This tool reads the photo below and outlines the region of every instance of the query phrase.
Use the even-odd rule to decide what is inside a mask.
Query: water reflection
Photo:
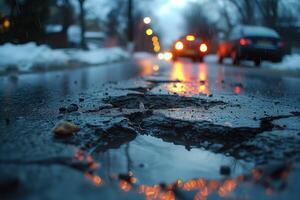
[[[140,59],[142,60],[138,60],[138,64],[140,67],[140,74],[141,76],[145,76],[153,74],[155,72],[159,71],[159,65],[153,63],[153,61],[146,59]]]
[[[99,163],[95,162],[92,156],[87,154],[85,151],[79,149],[77,150],[76,150],[73,158],[74,162],[78,162],[83,164],[82,169],[84,173],[84,176],[95,185],[97,186],[101,186],[103,184],[103,180],[102,179],[99,175],[95,174],[96,169],[100,168],[99,167]]]
[[[136,183],[131,181],[121,180],[120,183],[120,187],[123,191],[127,192],[133,188],[137,188],[136,192],[144,195],[146,200],[175,200],[177,196],[181,196],[180,193],[184,195],[185,193],[190,192],[197,192],[194,196],[194,200],[206,200],[209,196],[217,194],[221,199],[229,197],[235,190],[240,184],[247,183],[251,183],[263,186],[265,189],[267,195],[270,195],[274,190],[276,191],[284,189],[287,185],[287,181],[288,175],[291,169],[291,163],[286,163],[280,167],[270,172],[268,169],[260,168],[253,169],[251,174],[244,175],[238,176],[235,178],[225,178],[222,180],[212,180],[200,178],[196,179],[192,179],[185,182],[178,180],[174,183],[170,184],[166,184],[162,183],[151,186],[142,184],[140,185],[133,185]],[[281,185],[278,189],[277,185]]]
[[[191,63],[184,63],[181,61],[175,61],[171,67],[170,78],[170,79],[174,81],[179,81],[175,83],[171,83],[167,85],[167,90],[172,93],[175,93],[181,95],[187,95],[204,94],[208,95],[210,92],[209,87],[209,83],[207,65],[206,63],[202,63],[198,64],[195,66]]]
[[[241,86],[235,86],[234,90],[235,94],[240,94],[242,89]]]
[[[222,176],[219,178],[207,178],[202,176],[198,178],[190,178],[186,180],[178,179],[175,181],[169,182],[166,180],[157,182],[156,184],[148,184],[146,180],[149,176],[154,176],[150,171],[155,170],[155,176],[162,176],[165,171],[161,170],[153,169],[153,166],[148,166],[151,168],[143,169],[143,173],[139,173],[137,167],[136,169],[137,160],[132,160],[130,153],[135,154],[136,149],[129,151],[131,147],[130,144],[126,144],[123,149],[119,149],[119,153],[122,153],[125,159],[126,173],[118,173],[117,170],[109,171],[108,177],[113,182],[115,182],[118,187],[119,192],[129,193],[142,195],[146,200],[164,200],[187,199],[204,200],[218,196],[221,199],[228,199],[226,198],[238,199],[242,196],[252,197],[254,195],[253,191],[247,192],[243,186],[251,184],[251,187],[258,186],[265,189],[265,194],[267,195],[271,194],[275,191],[280,191],[286,188],[288,176],[292,166],[291,163],[285,163],[271,168],[265,167],[259,167],[255,168],[248,173],[241,175],[232,174],[235,178],[228,176]],[[100,186],[113,187],[109,182],[110,181],[104,182],[102,177],[106,177],[106,176],[102,169],[106,167],[104,162],[101,171],[99,165],[92,156],[80,150],[76,150],[74,157],[74,161],[78,161],[86,164],[89,166],[84,170],[84,175],[90,182],[96,186]],[[114,160],[114,164],[119,163],[120,158],[107,152]],[[180,164],[171,158],[169,158],[175,168]],[[149,159],[151,159],[148,154],[142,153]],[[106,155],[106,153],[98,157],[100,161],[102,156]],[[190,164],[189,158],[186,158],[186,162]],[[181,176],[179,171],[175,176]],[[161,154],[162,158],[165,155]],[[193,172],[194,175],[198,173]],[[96,157],[100,155],[95,155]]]

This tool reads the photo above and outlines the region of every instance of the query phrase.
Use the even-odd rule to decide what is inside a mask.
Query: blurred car
[[[172,44],[171,52],[173,57],[171,58],[175,61],[178,57],[182,57],[191,58],[195,61],[198,61],[203,62],[203,59],[206,54],[207,54],[208,48],[207,44],[199,38],[193,35],[186,35],[178,40]]]
[[[234,65],[238,65],[241,60],[253,60],[256,66],[260,65],[262,60],[266,60],[274,62],[281,62],[285,51],[284,46],[285,46],[280,37],[278,33],[274,30],[269,28],[258,26],[240,26],[233,29],[229,36],[228,40],[225,41],[219,44],[218,49],[218,62],[222,63],[224,58],[231,57]]]

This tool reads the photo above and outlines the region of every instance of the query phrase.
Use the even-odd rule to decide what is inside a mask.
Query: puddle
[[[193,149],[189,151],[182,146],[164,142],[160,139],[149,136],[138,136],[135,140],[127,144],[123,145],[118,149],[109,150],[99,157],[109,157],[113,161],[109,164],[103,160],[99,160],[102,164],[102,170],[106,171],[105,168],[114,174],[126,173],[130,170],[138,180],[139,184],[146,184],[153,185],[161,183],[172,183],[178,180],[187,181],[194,178],[215,179],[219,179],[223,177],[220,173],[220,166],[229,166],[233,177],[249,171],[255,165],[237,160],[231,157],[228,157],[221,154],[217,154],[201,149]]]
[[[107,196],[114,194],[115,197],[125,199],[151,199],[164,200],[187,199],[244,199],[248,199],[255,196],[255,199],[281,199],[283,194],[289,196],[285,190],[290,180],[294,176],[288,176],[292,168],[292,163],[280,163],[267,167],[254,167],[254,164],[229,157],[222,154],[217,154],[201,149],[192,149],[190,152],[181,146],[163,142],[162,140],[149,136],[139,136],[133,141],[123,145],[118,149],[113,149],[109,150],[104,153],[98,153],[93,155],[94,161],[100,163],[99,168],[90,174],[85,173],[85,177],[96,186],[105,189],[103,195]],[[228,166],[231,172],[230,176],[224,176],[220,174],[220,166]],[[295,191],[291,196],[294,197]]]
[[[238,160],[221,154],[217,154],[201,149],[192,149],[190,152],[180,145],[176,145],[164,142],[160,139],[155,138],[151,136],[139,136],[133,141],[123,145],[117,149],[111,149],[103,153],[94,153],[93,157],[87,156],[86,158],[94,163],[99,163],[99,165],[93,164],[89,166],[100,166],[95,170],[85,173],[85,178],[97,187],[102,188],[102,196],[109,196],[113,194],[119,198],[126,199],[149,199],[165,200],[188,199],[200,197],[205,199],[211,194],[218,194],[218,196],[223,197],[231,193],[236,187],[238,183],[238,179],[250,171],[254,168],[254,164]],[[221,166],[226,166],[230,170],[230,175],[224,176],[220,174],[220,170]]]

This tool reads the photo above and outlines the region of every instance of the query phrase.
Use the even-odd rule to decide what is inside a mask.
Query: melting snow
[[[93,65],[100,64],[117,61],[128,58],[127,52],[118,47],[108,48],[101,48],[88,51],[84,51],[79,49],[69,49],[65,50],[59,49],[52,49],[46,45],[38,45],[34,43],[29,43],[21,45],[7,44],[0,46],[0,72],[4,72],[8,70],[27,71],[31,71],[36,69],[40,69],[45,70],[55,68],[66,68],[70,67],[70,61],[81,64]]]

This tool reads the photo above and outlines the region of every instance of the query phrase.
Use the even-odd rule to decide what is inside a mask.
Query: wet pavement
[[[230,66],[229,64],[219,65],[211,58],[207,58],[206,63],[193,63],[188,60],[180,60],[175,63],[160,61],[149,55],[140,55],[135,57],[135,62],[127,62],[111,64],[103,66],[44,73],[4,76],[0,77],[0,127],[1,131],[0,150],[0,194],[5,199],[140,199],[297,199],[300,194],[297,188],[300,176],[299,164],[300,160],[300,75],[263,68],[255,68],[246,63],[239,67]],[[53,126],[68,121],[80,130],[63,136],[53,134]]]

